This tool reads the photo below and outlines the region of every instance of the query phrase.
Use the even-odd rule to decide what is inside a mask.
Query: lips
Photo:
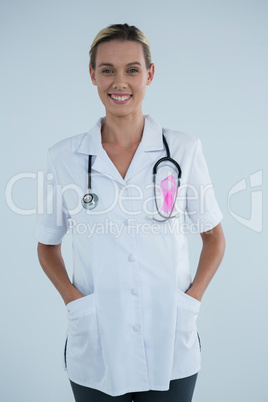
[[[111,93],[113,94],[108,94],[112,101],[118,104],[124,104],[128,102],[131,99],[132,95],[133,94],[119,93],[121,94]]]
[[[121,101],[124,101],[128,99],[133,95],[129,94],[109,94],[109,96],[113,99]]]

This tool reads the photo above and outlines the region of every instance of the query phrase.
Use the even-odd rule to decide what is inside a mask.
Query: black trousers
[[[82,386],[75,383],[70,380],[71,385],[76,402],[191,402],[197,378],[198,373],[197,373],[189,377],[170,381],[170,388],[166,391],[158,391],[152,390],[141,392],[126,393],[126,394],[114,397],[100,391],[87,387]]]

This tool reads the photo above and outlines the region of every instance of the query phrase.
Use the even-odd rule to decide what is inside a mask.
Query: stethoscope
[[[170,157],[170,151],[165,137],[163,133],[162,133],[164,145],[165,145],[166,151],[167,156],[159,159],[155,164],[153,168],[153,175],[154,193],[154,197],[156,208],[158,213],[164,220],[159,220],[152,216],[148,216],[152,219],[159,222],[162,222],[172,218],[175,218],[179,215],[177,214],[171,217],[176,201],[178,189],[180,185],[181,173],[181,169],[179,164],[174,159]],[[172,207],[168,216],[163,215],[160,211],[157,204],[156,197],[156,180],[157,170],[159,166],[162,162],[167,162],[167,161],[175,165],[178,172],[176,191],[173,201]],[[86,209],[90,210],[95,208],[99,201],[99,197],[95,193],[91,192],[91,163],[92,155],[89,155],[88,160],[88,192],[83,196],[82,201],[82,206]]]

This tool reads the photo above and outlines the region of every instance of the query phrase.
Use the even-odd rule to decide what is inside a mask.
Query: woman
[[[148,85],[153,81],[154,65],[151,61],[149,42],[143,33],[133,25],[110,25],[98,33],[91,46],[89,71],[92,82],[97,88],[99,96],[105,107],[106,116],[99,119],[95,126],[87,132],[62,141],[51,148],[48,155],[46,206],[37,226],[38,252],[40,264],[61,295],[67,308],[68,326],[65,348],[65,365],[76,401],[166,401],[191,402],[200,363],[201,346],[196,323],[202,297],[223,257],[225,242],[220,222],[222,215],[215,198],[199,139],[187,134],[163,128],[153,118],[142,113],[142,102]],[[201,236],[203,245],[195,278],[191,280],[187,248],[187,233],[194,228]],[[68,228],[72,231],[73,245],[73,281],[69,280],[61,252],[61,241]],[[154,164],[168,154],[168,146],[173,162],[165,159],[155,167],[155,183],[152,182]],[[186,213],[191,218],[191,225],[186,223]]]

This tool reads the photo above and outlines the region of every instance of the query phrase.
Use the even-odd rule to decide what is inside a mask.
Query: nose
[[[113,89],[120,90],[125,89],[127,86],[127,84],[125,80],[124,75],[123,73],[117,73],[115,76],[114,81],[112,87]]]

